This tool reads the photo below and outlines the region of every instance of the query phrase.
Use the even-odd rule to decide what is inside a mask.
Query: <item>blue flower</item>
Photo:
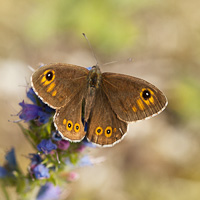
[[[96,148],[96,145],[91,142],[89,142],[85,137],[82,141],[80,146],[77,150],[80,152],[82,152],[86,147],[95,148]]]
[[[6,167],[10,170],[13,171],[13,170],[17,170],[18,167],[16,159],[15,152],[14,148],[12,148],[6,155],[5,157],[7,161]]]
[[[27,97],[36,105],[38,104],[38,101],[42,102],[37,96],[32,88],[30,88],[27,93]]]
[[[87,132],[87,122],[85,122],[84,131]],[[83,123],[84,125],[84,122]]]
[[[65,163],[69,168],[73,169],[72,168],[82,167],[89,166],[93,165],[93,163],[90,158],[90,157],[86,155],[87,156],[83,156],[75,165],[71,163],[70,158],[69,160],[69,156],[65,161]]]
[[[8,172],[5,168],[0,166],[0,178],[3,178],[8,176],[10,174]]]
[[[10,177],[13,176],[12,172],[14,171],[18,171],[19,173],[19,168],[17,163],[15,155],[15,151],[13,147],[5,156],[6,161],[7,161],[4,165],[4,167],[0,166],[0,178],[2,178],[10,176]]]
[[[55,113],[55,110],[49,107],[47,104],[43,103],[43,102],[36,94],[32,88],[31,87],[27,93],[27,97],[36,105],[37,105],[42,108],[43,111],[49,114],[53,113],[54,111]]]
[[[46,113],[54,114],[55,113],[55,109],[54,109],[50,107],[46,104],[43,103],[42,107]]]
[[[89,142],[85,137],[82,142],[83,145],[87,147],[96,148],[96,145],[91,142]]]
[[[84,118],[82,118],[82,122],[84,126],[84,131],[87,132],[87,125],[88,127],[87,122],[84,121]]]
[[[19,114],[19,118],[25,121],[26,122],[30,121],[31,120],[38,119],[39,122],[44,124],[48,122],[50,117],[52,116],[52,113],[50,112],[42,111],[45,110],[41,107],[33,104],[27,104],[23,102],[25,101],[23,101],[20,103],[19,104],[22,108],[22,109]],[[53,109],[49,108],[47,109],[51,109],[51,110]]]
[[[52,139],[56,141],[61,141],[62,140],[62,136],[57,132],[59,131],[53,131],[52,134]]]
[[[36,166],[42,162],[42,157],[41,159],[40,155],[36,154],[29,154],[30,156],[31,161],[30,168],[32,169],[36,167],[34,166]]]
[[[49,173],[49,169],[42,164],[40,164],[36,166],[33,170],[33,174],[34,174],[36,179],[50,178],[48,177],[50,177]]]
[[[46,140],[48,139],[44,139],[37,145],[37,149],[40,151],[42,151],[46,154],[50,153],[52,150],[57,149],[57,145],[53,143],[51,139]]]
[[[38,112],[43,110],[42,109],[42,108],[36,105],[28,104],[24,103],[24,101],[23,101],[20,103],[19,104],[22,108],[22,109],[19,114],[19,118],[25,121],[26,122],[30,121],[31,120],[36,119],[38,116]]]
[[[88,67],[86,68],[90,71],[92,68],[93,67]]]
[[[50,117],[53,116],[49,113],[43,112],[44,111],[40,111],[38,112],[39,122],[43,124],[44,124],[48,122]]]
[[[31,161],[30,167],[30,171],[31,175],[34,174],[37,179],[46,178],[50,177],[49,176],[49,173],[48,168],[46,168],[42,163],[41,165],[42,159],[40,156],[41,155],[35,154],[29,154]]]
[[[47,104],[43,103],[43,102],[36,94],[32,88],[31,87],[27,93],[27,96],[33,103],[41,108],[42,109],[38,111],[39,122],[44,124],[48,122],[50,117],[51,117],[54,112],[55,114],[55,110],[48,106]]]
[[[91,161],[90,157],[86,155],[87,156],[84,156],[80,159],[78,163],[77,162],[78,167],[82,167],[94,165],[93,164]]]
[[[46,184],[41,187],[36,198],[36,200],[55,200],[60,199],[61,191],[60,187],[56,186],[55,186],[51,183],[47,182]]]

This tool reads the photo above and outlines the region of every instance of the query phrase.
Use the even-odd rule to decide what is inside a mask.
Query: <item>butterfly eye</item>
[[[75,132],[79,132],[80,128],[80,126],[77,122],[74,126],[74,128]]]
[[[112,133],[112,128],[110,126],[106,128],[105,131],[105,136],[107,137],[111,137]]]
[[[97,135],[101,135],[103,133],[103,129],[101,127],[97,127],[95,131],[95,132]]]
[[[53,73],[54,72],[50,71],[46,74],[46,80],[51,81],[53,77]]]
[[[149,90],[145,89],[147,90],[145,90],[142,92],[142,96],[144,99],[145,100],[149,99],[150,97],[151,99],[151,94]]]
[[[72,121],[68,120],[66,127],[67,130],[70,131],[72,130],[73,126],[73,125]]]
[[[154,96],[155,96],[153,91],[150,89],[143,88],[141,93],[140,94],[141,99],[138,99],[137,101],[138,107],[139,105],[140,110],[144,110],[144,106],[142,102],[143,99],[143,102],[149,106],[150,104],[154,104]],[[133,110],[134,112],[134,109]]]
[[[55,78],[55,71],[53,70],[47,70],[42,74],[41,83],[45,86],[46,86],[53,82]],[[48,89],[51,91],[55,85],[53,85],[52,84],[51,89]]]

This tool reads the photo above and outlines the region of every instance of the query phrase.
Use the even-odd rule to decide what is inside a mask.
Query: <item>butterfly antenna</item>
[[[85,38],[87,42],[94,57],[96,61],[96,65],[98,65],[98,61],[93,49],[90,42],[87,37],[85,33],[82,33],[82,34]]]
[[[121,62],[132,62],[134,60],[131,58],[129,58],[125,60],[112,61],[107,63],[102,64],[105,65],[103,66],[113,64]]]
[[[29,64],[28,67],[32,72],[35,72],[35,68],[34,70]]]

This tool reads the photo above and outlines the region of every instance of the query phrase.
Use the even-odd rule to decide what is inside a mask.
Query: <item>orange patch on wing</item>
[[[137,112],[137,108],[134,106],[133,105],[132,110],[135,112]]]
[[[56,96],[57,92],[57,90],[55,90],[52,92],[52,96]]]
[[[64,119],[63,122],[64,126],[66,123],[66,119]]]
[[[54,81],[53,83],[51,83],[47,90],[47,92],[51,92],[55,86],[56,85]]]
[[[137,102],[137,104],[140,110],[144,110],[145,108],[143,103],[141,99],[138,99]]]

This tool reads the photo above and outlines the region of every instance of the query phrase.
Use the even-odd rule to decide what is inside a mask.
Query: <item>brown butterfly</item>
[[[31,78],[32,87],[36,93],[42,100],[45,103],[56,110],[54,117],[54,122],[55,126],[63,138],[64,139],[74,142],[79,142],[86,136],[88,140],[102,146],[111,146],[122,140],[127,130],[128,122],[136,121],[152,117],[164,110],[167,105],[167,100],[164,94],[157,88],[148,82],[138,78],[126,75],[114,73],[101,73],[99,66],[93,66],[91,70],[79,66],[68,64],[57,63],[43,66],[34,72]],[[84,131],[84,127],[87,122],[87,132]],[[82,118],[84,119],[84,123],[82,123]]]

